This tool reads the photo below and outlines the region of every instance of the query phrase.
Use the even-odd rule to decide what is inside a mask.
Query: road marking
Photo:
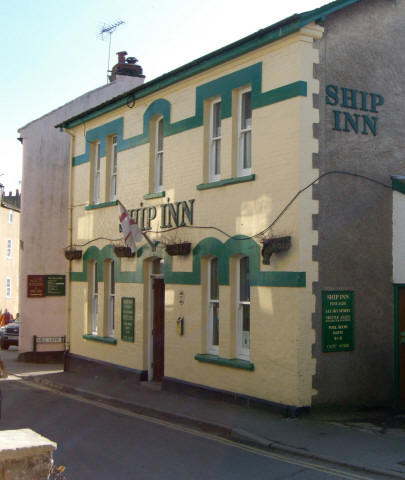
[[[20,377],[21,383],[27,386],[40,389],[77,401],[101,408],[105,410],[151,423],[194,436],[212,441],[241,450],[285,463],[303,467],[312,470],[318,471],[342,478],[353,480],[371,480],[377,477],[372,477],[361,474],[352,473],[338,468],[326,466],[321,463],[315,463],[308,461],[295,458],[289,455],[270,452],[259,448],[242,444],[235,441],[189,427],[177,424],[164,420],[133,412],[119,407],[115,407],[98,400],[92,400],[82,397],[78,394],[74,394],[63,392],[54,388],[28,381]],[[378,478],[384,478],[381,474]]]

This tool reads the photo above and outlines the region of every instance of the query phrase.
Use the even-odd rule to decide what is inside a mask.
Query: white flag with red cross
[[[140,242],[144,237],[142,232],[133,218],[129,214],[125,207],[119,201],[120,211],[120,222],[125,242],[126,245],[131,249],[131,253],[135,254],[136,250],[136,242]]]

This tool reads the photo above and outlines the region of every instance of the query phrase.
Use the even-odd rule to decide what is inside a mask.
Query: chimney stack
[[[127,52],[122,50],[121,52],[117,52],[118,58],[118,63],[112,68],[110,77],[109,78],[110,82],[114,81],[119,77],[137,77],[139,80],[139,84],[143,83],[145,77],[141,66],[136,64],[138,60],[134,57],[130,57],[126,58]]]

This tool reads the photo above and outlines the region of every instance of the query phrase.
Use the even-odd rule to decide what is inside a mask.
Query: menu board
[[[134,342],[135,326],[135,298],[131,297],[121,297],[121,339],[124,341]]]
[[[34,297],[44,297],[46,293],[46,275],[27,275],[27,297],[33,298]]]
[[[323,352],[349,351],[354,349],[354,291],[322,291],[322,317],[323,339]]]
[[[65,275],[47,275],[46,278],[46,295],[49,296],[65,296]]]

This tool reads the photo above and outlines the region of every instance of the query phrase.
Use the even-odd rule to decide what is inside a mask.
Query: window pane
[[[220,137],[221,135],[221,102],[218,102],[213,105],[213,127],[212,136],[215,137]]]
[[[243,167],[244,169],[251,168],[251,131],[247,131],[242,134],[243,136],[242,140],[243,144]]]
[[[218,260],[217,258],[213,258],[210,263],[211,264],[210,273],[210,298],[213,300],[218,300],[219,298],[218,272]]]
[[[219,344],[219,304],[215,303],[216,304],[212,304],[212,345],[214,346],[218,346]]]
[[[114,267],[114,262],[111,262],[110,267],[110,278],[111,290],[111,294],[115,294],[115,284]]]
[[[152,274],[162,274],[163,272],[163,259],[158,259],[160,258],[153,260],[152,267]]]
[[[249,91],[250,92],[245,92],[242,96],[242,119],[241,125],[242,129],[247,129],[251,128],[251,119],[252,115],[251,106],[251,92]]]
[[[240,301],[250,301],[250,296],[249,273],[249,257],[244,257],[240,259],[240,295],[239,297]]]
[[[250,332],[250,305],[243,304],[242,307],[242,331],[245,332]]]
[[[157,125],[158,130],[157,135],[157,147],[158,151],[162,151],[163,149],[163,119],[160,119],[158,122],[158,127]]]
[[[97,267],[97,263],[94,263],[93,266],[93,276],[93,290],[96,295],[98,292],[98,282]]]

